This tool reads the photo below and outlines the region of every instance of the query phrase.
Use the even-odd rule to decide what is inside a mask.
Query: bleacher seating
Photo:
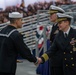
[[[22,28],[18,29],[20,33],[22,33],[24,36],[24,41],[32,51],[34,49],[36,48],[36,39],[37,41],[36,36],[37,26],[40,25],[44,25],[42,26],[46,25],[50,25],[50,27],[52,23],[49,21],[49,15],[47,13],[47,9],[46,11],[42,10],[39,10],[38,14],[36,15],[31,16],[24,18],[23,17],[23,21],[24,23]],[[75,18],[76,15],[76,12],[66,12],[66,14],[69,14],[73,16],[74,17],[72,25],[75,29],[76,20],[76,16]],[[7,22],[7,23],[0,24],[0,29],[1,29],[6,26],[6,25],[10,23],[11,22]],[[73,7],[73,9],[75,5],[71,6],[73,5],[70,5],[66,7],[69,9],[69,7]],[[63,6],[62,5],[62,7],[63,7]]]
[[[30,17],[23,18],[23,21],[24,23],[22,28],[18,29],[20,33],[21,33],[25,36],[23,36],[24,38],[24,43],[25,41],[26,45],[28,45],[28,47],[32,50],[36,48],[36,34],[38,22],[38,15],[34,15],[32,16],[28,16]],[[50,23],[48,16],[48,14],[42,13],[40,14],[39,15],[39,20],[40,24],[44,25],[49,24],[50,24],[49,21]],[[7,23],[0,24],[0,29],[1,29],[10,23],[11,22],[7,22]]]

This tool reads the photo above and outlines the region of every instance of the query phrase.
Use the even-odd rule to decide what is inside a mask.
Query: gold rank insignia
[[[57,30],[53,33],[56,34],[60,31],[58,30]]]
[[[73,47],[73,51],[76,51],[76,49],[75,45],[76,41],[75,38],[72,38],[71,42],[70,43]]]
[[[48,56],[45,52],[42,56],[46,62],[49,58]]]

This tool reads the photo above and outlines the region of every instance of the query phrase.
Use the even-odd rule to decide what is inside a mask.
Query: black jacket
[[[59,24],[56,23],[54,24],[53,24],[51,33],[50,34],[50,38],[51,44],[52,44],[55,38],[58,33],[59,29],[58,31],[58,26],[57,25]],[[57,56],[53,56],[50,60],[50,66],[56,66],[56,62],[58,61],[58,56],[56,55]]]
[[[67,38],[65,38],[63,32],[61,31],[57,35],[51,47],[50,50],[48,50],[48,52],[45,53],[49,56],[49,58],[53,58],[54,59],[53,57],[55,57],[56,56],[56,59],[55,62],[53,62],[54,66],[58,66],[59,67],[59,66],[63,66],[66,67],[68,65],[69,67],[76,67],[76,30],[71,28]],[[70,42],[74,42],[74,45],[70,44]],[[72,39],[75,39],[75,40],[72,41]],[[75,41],[75,42],[74,41]]]
[[[57,34],[59,30],[58,29],[58,25],[57,27],[58,24],[57,23],[53,24],[52,29],[50,35],[50,40],[52,44],[54,40],[56,35]]]
[[[29,49],[26,45],[23,40],[23,36],[17,31],[16,28],[10,25],[7,26],[0,31],[0,72],[11,73],[15,73],[16,69],[16,62],[18,54],[18,53],[25,59],[29,60],[31,62],[36,62],[37,59],[32,55]],[[14,32],[10,33],[12,30],[15,30]]]

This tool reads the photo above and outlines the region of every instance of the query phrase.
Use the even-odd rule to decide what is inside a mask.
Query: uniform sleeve
[[[30,50],[25,43],[24,44],[23,38],[21,34],[17,32],[14,32],[11,36],[11,37],[13,40],[15,46],[18,52],[23,58],[29,60],[27,61],[34,62],[34,64],[37,60],[36,57],[35,57],[31,54]]]
[[[58,50],[57,45],[56,38],[53,43],[47,52],[44,53],[41,57],[41,58],[43,62],[43,63],[48,60],[48,59],[52,57],[56,54],[57,50]]]

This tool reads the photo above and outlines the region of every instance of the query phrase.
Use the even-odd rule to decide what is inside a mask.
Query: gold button
[[[65,65],[68,66],[68,64]]]
[[[69,52],[72,53],[72,51]]]
[[[67,60],[65,57],[64,60]]]
[[[72,66],[75,66],[73,63]]]
[[[66,54],[65,51],[64,54]]]
[[[73,60],[73,58],[70,59]]]

